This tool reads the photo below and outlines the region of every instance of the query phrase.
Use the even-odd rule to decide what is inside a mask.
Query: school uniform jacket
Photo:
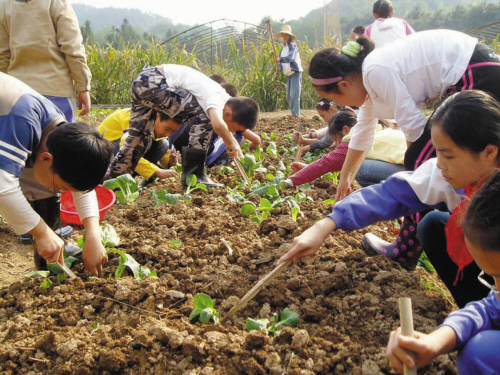
[[[425,162],[415,172],[400,172],[393,175],[381,183],[355,191],[343,200],[335,204],[332,213],[327,216],[336,222],[337,228],[349,231],[363,228],[378,221],[388,220],[410,215],[428,209],[435,209],[452,212],[455,207],[459,204],[464,193],[462,189],[455,190],[443,177],[436,165],[437,159],[433,158]]]
[[[64,122],[64,117],[58,109],[49,101],[20,81],[4,73],[0,73],[0,214],[12,226],[16,233],[21,234],[31,231],[40,221],[40,217],[30,206],[26,198],[32,200],[29,190],[44,190],[34,179],[31,168],[26,168],[27,161],[39,145],[42,137],[42,131],[46,128]],[[87,193],[73,193],[75,204],[82,220],[88,217],[98,217],[98,209],[95,191]],[[21,191],[20,184],[24,185]],[[49,195],[55,195],[51,191]],[[24,192],[27,197],[23,196]]]
[[[395,119],[405,135],[407,141],[416,141],[424,131],[426,120],[420,109],[435,99],[446,93],[449,88],[460,80],[466,70],[478,40],[460,32],[448,30],[430,30],[416,33],[396,41],[385,47],[375,49],[365,58],[362,68],[363,82],[369,97],[361,107],[358,114],[357,123],[352,130],[352,138],[349,148],[365,151],[369,151],[373,146],[375,130],[378,119]]]

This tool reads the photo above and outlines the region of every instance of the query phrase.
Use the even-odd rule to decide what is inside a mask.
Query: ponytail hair
[[[485,92],[478,90],[467,90],[455,94],[446,99],[435,111],[431,116],[429,120],[429,128],[438,127],[445,134],[460,148],[468,151],[474,154],[479,154],[489,145],[493,145],[498,147],[499,152],[496,159],[500,161],[500,103],[493,97]]]
[[[357,116],[356,112],[349,107],[345,107],[341,110],[334,116],[330,120],[328,124],[328,133],[332,136],[342,133],[342,130],[345,125],[351,128],[357,123]]]
[[[346,47],[360,45],[356,55],[348,51],[349,55],[336,48],[329,48],[321,50],[314,55],[309,66],[309,74],[312,79],[312,83],[315,88],[324,92],[330,92],[339,93],[338,86],[338,82],[352,75],[361,74],[363,62],[367,55],[373,51],[374,47],[374,42],[369,38],[362,36],[354,42],[350,42],[342,49],[346,51]]]
[[[383,0],[379,1],[376,1],[374,4],[374,10],[373,12],[378,14],[379,18],[390,18],[391,14],[394,10],[392,4],[389,0]],[[376,12],[375,10],[375,4],[378,2],[379,4],[377,10]]]

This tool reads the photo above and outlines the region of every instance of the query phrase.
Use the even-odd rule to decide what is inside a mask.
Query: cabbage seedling
[[[126,205],[131,203],[137,199],[139,195],[138,184],[133,177],[129,174],[125,174],[113,179],[108,180],[103,183],[103,187],[113,190],[119,189],[115,193],[116,197],[121,204]]]
[[[199,293],[194,296],[193,303],[194,308],[189,317],[190,322],[198,316],[201,323],[208,323],[212,319],[215,324],[219,324],[219,313],[214,309],[214,305],[213,301],[210,296],[203,293]]]
[[[187,188],[185,194],[187,195],[191,193],[193,191],[199,189],[205,191],[207,191],[207,187],[205,184],[201,183],[197,183],[197,179],[196,175],[192,174],[189,174],[186,178],[186,182]]]
[[[273,321],[271,326],[267,327],[269,323],[269,319],[259,319],[255,320],[247,317],[246,326],[247,331],[257,330],[258,331],[267,331],[268,333],[279,334],[281,326],[288,326],[293,327],[297,326],[300,321],[300,317],[296,312],[292,311],[288,308],[285,308],[279,318],[277,312],[273,316]]]

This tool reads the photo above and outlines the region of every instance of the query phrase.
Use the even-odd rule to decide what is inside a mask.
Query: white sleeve
[[[18,234],[22,234],[27,233],[33,229],[39,223],[41,218],[33,209],[21,191],[19,184],[19,179],[10,173],[0,169],[0,214],[14,230]]]
[[[99,217],[99,211],[96,193],[95,194],[95,190],[88,192],[73,192],[73,196],[76,209],[79,215],[81,221],[89,217]]]
[[[380,118],[389,118],[393,117],[405,135],[406,140],[412,142],[416,141],[424,131],[426,120],[409,91],[407,86],[393,69],[389,69],[379,65],[374,66],[365,73],[365,85],[372,101],[374,115],[378,117],[381,109],[387,115]],[[388,112],[392,112],[393,116],[389,116]]]
[[[327,127],[323,127],[325,128],[322,128],[316,131],[316,135],[318,139],[323,137],[328,134],[328,130],[329,128]]]
[[[372,150],[378,121],[378,118],[374,118],[372,112],[372,104],[371,100],[366,100],[364,104],[359,109],[356,125],[350,130],[351,138],[349,144],[349,148],[361,151],[368,151]]]

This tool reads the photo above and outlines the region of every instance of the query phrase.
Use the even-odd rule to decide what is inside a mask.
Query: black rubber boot
[[[182,173],[181,182],[183,187],[187,188],[186,179],[188,175],[193,174],[197,177],[197,182],[205,184],[208,188],[221,188],[225,186],[222,184],[216,183],[209,178],[205,173],[206,151],[188,147],[183,147],[182,152]]]
[[[29,201],[32,207],[41,217],[44,221],[52,230],[56,230],[60,228],[61,224],[60,219],[60,197],[58,196],[48,198],[34,201]],[[32,240],[34,251],[34,259],[35,267],[39,270],[47,270],[47,265],[46,260],[39,254],[37,248],[36,243],[30,235],[30,237]]]
[[[390,259],[400,263],[402,267],[410,271],[414,270],[418,263],[419,258],[422,252],[422,247],[418,238],[417,229],[417,225],[412,217],[405,217],[401,226],[399,235],[394,243],[387,242],[370,233],[366,234],[362,239],[362,245],[365,251],[369,255],[384,255]]]

